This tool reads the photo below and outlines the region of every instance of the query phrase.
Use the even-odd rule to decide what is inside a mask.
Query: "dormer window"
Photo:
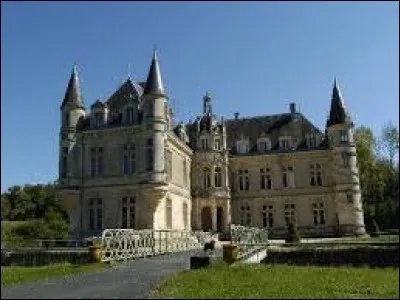
[[[340,143],[343,144],[347,144],[348,142],[348,135],[346,130],[340,130]]]
[[[221,140],[220,138],[216,138],[214,141],[214,149],[217,150],[221,150]]]
[[[94,126],[96,127],[100,127],[103,123],[103,114],[100,112],[96,112],[94,115]]]
[[[201,149],[205,150],[208,149],[208,141],[207,137],[201,137],[200,140],[200,145]]]
[[[269,139],[267,138],[259,138],[257,146],[258,152],[264,153],[270,150],[271,150],[271,143]]]
[[[306,138],[307,147],[309,148],[313,148],[317,147],[317,137],[315,135],[311,135]]]
[[[283,150],[290,150],[292,147],[292,142],[290,137],[281,137],[279,141],[280,149]]]
[[[249,142],[246,140],[239,140],[241,141],[237,141],[237,153],[242,154],[248,153],[249,151]]]
[[[126,123],[129,124],[133,124],[134,122],[134,109],[133,107],[130,107],[126,108]]]

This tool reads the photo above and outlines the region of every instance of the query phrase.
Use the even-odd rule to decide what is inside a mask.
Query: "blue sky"
[[[58,139],[60,120],[60,107],[74,61],[78,64],[85,103],[89,106],[97,99],[105,99],[127,78],[129,66],[133,79],[142,80],[147,76],[153,45],[157,46],[164,83],[169,95],[175,102],[177,120],[189,121],[201,112],[203,95],[207,89],[211,92],[215,112],[229,118],[237,111],[243,116],[270,114],[288,112],[290,102],[296,102],[300,111],[323,130],[329,109],[333,79],[336,74],[343,93],[345,104],[357,125],[363,124],[371,127],[377,135],[386,121],[391,119],[398,125],[399,73],[399,4],[395,2],[148,2],[115,2],[1,2],[1,192],[13,184],[44,183],[55,180],[58,175]]]

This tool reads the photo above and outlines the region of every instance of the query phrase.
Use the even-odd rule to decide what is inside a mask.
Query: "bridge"
[[[158,283],[168,276],[176,272],[190,269],[190,256],[203,255],[203,244],[212,237],[211,233],[183,231],[163,231],[120,229],[108,229],[103,231],[101,242],[102,253],[101,260],[105,262],[119,261],[123,263],[112,264],[112,268],[107,268],[91,273],[76,274],[59,278],[53,278],[43,281],[28,283],[2,288],[1,299],[49,299],[83,298],[100,299],[106,298],[141,299],[147,298]],[[243,252],[239,258],[243,262],[248,261],[268,245],[265,239],[267,238],[266,231],[232,225],[231,230],[231,243],[243,247]],[[214,254],[218,258],[222,258],[222,245],[218,243]]]

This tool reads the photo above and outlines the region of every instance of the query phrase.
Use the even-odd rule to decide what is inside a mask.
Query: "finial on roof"
[[[130,79],[131,78],[131,74],[130,70],[131,66],[129,62],[128,64],[128,78]]]

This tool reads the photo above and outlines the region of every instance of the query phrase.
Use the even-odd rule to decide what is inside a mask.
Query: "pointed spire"
[[[166,96],[162,82],[160,69],[156,52],[155,48],[153,51],[153,55],[151,64],[146,83],[144,91],[145,94],[149,94],[161,96],[165,97]]]
[[[342,95],[337,81],[336,76],[335,75],[334,81],[333,92],[332,90],[331,106],[329,116],[327,123],[327,127],[337,124],[344,124],[350,122],[351,122],[349,117],[345,109],[345,108]]]
[[[67,88],[64,99],[62,103],[61,107],[63,107],[68,104],[72,107],[77,107],[84,108],[84,105],[82,100],[79,81],[76,62],[74,64],[73,69],[71,74]]]

